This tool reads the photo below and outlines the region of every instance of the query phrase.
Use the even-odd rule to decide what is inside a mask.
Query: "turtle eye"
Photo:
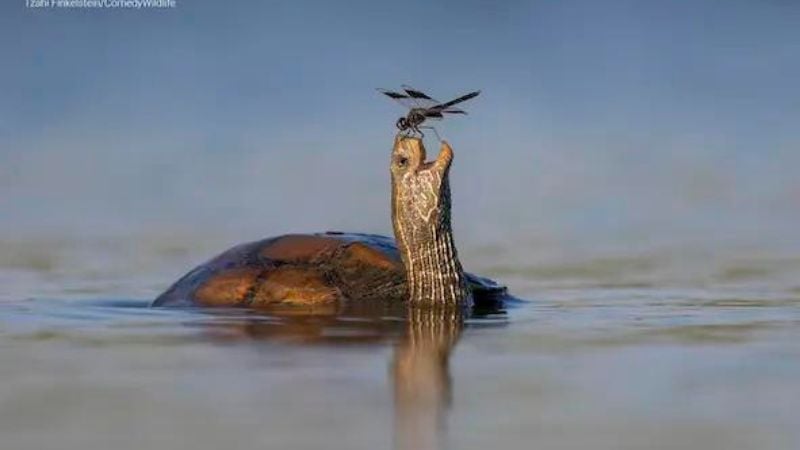
[[[400,167],[406,167],[408,163],[408,158],[402,156],[397,159],[397,165]]]

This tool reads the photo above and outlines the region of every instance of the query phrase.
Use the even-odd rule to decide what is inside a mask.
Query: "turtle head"
[[[426,152],[422,139],[414,137],[397,136],[394,143],[390,168],[392,176],[393,198],[395,213],[400,213],[407,220],[428,222],[437,210],[442,214],[445,201],[449,212],[449,171],[453,158],[453,149],[443,140],[438,156],[433,161],[426,161]]]
[[[394,142],[390,168],[392,180],[392,220],[396,239],[407,274],[411,301],[418,304],[426,303],[441,304],[461,304],[467,296],[465,281],[452,237],[450,214],[451,205],[449,181],[449,171],[453,158],[453,149],[443,140],[438,156],[433,161],[426,161],[426,153],[422,140],[414,137],[397,136]]]

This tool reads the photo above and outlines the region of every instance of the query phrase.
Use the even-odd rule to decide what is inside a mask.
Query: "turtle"
[[[335,308],[343,304],[403,304],[432,307],[495,306],[508,296],[507,288],[490,279],[464,272],[459,260],[451,226],[451,197],[448,174],[455,154],[447,141],[442,141],[439,155],[433,161],[426,161],[426,151],[421,137],[396,135],[390,161],[391,185],[391,216],[395,238],[372,234],[328,231],[308,234],[287,234],[235,246],[190,271],[154,300],[153,306],[218,306],[258,308],[303,306],[318,308]]]

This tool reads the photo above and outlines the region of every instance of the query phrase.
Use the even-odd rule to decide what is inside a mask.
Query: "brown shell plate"
[[[368,300],[396,302],[405,300],[406,290],[404,269],[394,241],[390,238],[378,235],[328,232],[313,234],[290,234],[236,246],[194,269],[180,279],[155,300],[153,306],[188,306],[192,305],[265,307],[275,305],[324,305],[343,300]],[[505,293],[505,288],[489,280],[467,274],[469,282],[475,294],[483,293],[496,295]]]

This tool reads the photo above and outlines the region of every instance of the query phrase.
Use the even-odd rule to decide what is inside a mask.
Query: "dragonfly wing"
[[[481,91],[475,91],[470,93],[469,93],[457,98],[447,102],[435,105],[431,109],[442,111],[449,109],[453,106],[457,104],[473,98],[479,95]]]
[[[394,100],[401,104],[407,108],[411,109],[417,107],[416,101],[404,93],[400,93],[379,88],[377,90],[381,93]]]
[[[442,112],[434,110],[428,110],[424,112],[424,114],[425,118],[431,120],[440,120],[444,117],[442,113]]]
[[[415,103],[415,107],[427,109],[432,107],[440,103],[439,101],[429,96],[423,92],[408,85],[402,85],[403,90],[409,98],[410,97]]]

